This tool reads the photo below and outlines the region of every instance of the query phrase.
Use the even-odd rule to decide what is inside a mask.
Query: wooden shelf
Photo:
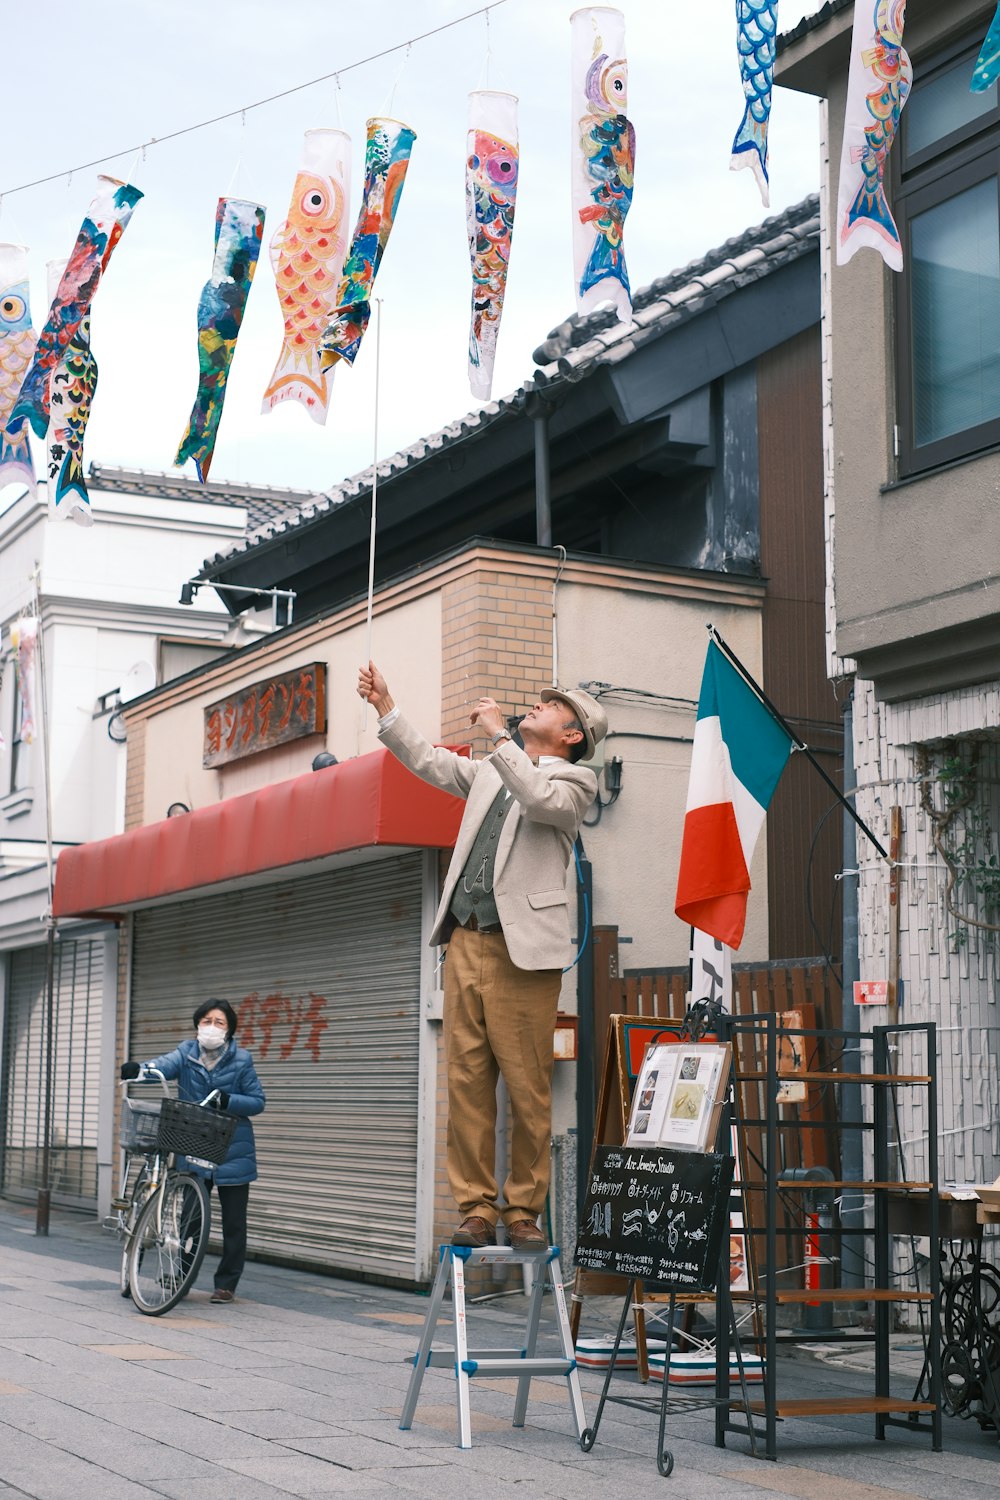
[[[934,1403],[873,1396],[861,1397],[777,1399],[775,1407],[775,1416],[782,1417],[859,1414],[934,1413]],[[752,1400],[750,1406],[755,1415],[765,1415],[764,1401]],[[742,1403],[732,1403],[731,1410],[743,1410]]]
[[[775,1302],[784,1305],[826,1303],[891,1302],[930,1302],[933,1296],[930,1292],[859,1287],[851,1288],[785,1289],[774,1292]],[[768,1293],[762,1289],[756,1292],[746,1290],[730,1292],[733,1302],[764,1301]]]
[[[805,1180],[790,1180],[778,1177],[778,1190],[845,1189],[872,1191],[884,1189],[904,1195],[916,1191],[928,1191],[933,1187],[933,1183],[916,1181],[908,1183],[852,1180],[828,1180],[817,1178]],[[750,1191],[767,1191],[767,1183],[744,1182],[736,1185]]]
[[[921,1084],[927,1085],[931,1082],[930,1075],[917,1075],[829,1072],[790,1072],[777,1074],[778,1083],[788,1082],[845,1083]],[[761,1082],[766,1081],[768,1076],[766,1071],[745,1072],[736,1067],[734,1073],[736,1083],[755,1081]]]

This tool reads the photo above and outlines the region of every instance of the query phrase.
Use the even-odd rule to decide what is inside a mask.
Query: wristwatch
[[[511,739],[510,733],[506,728],[502,728],[495,733],[491,738],[492,744],[496,747],[502,739]]]

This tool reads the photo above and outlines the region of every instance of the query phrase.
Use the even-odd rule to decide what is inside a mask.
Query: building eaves
[[[827,24],[832,18],[853,4],[855,0],[827,0],[820,10],[803,18],[788,31],[779,34],[776,44],[776,50],[778,57],[790,46],[803,37]]]
[[[522,413],[530,397],[554,385],[580,381],[604,366],[617,364],[643,346],[735,292],[774,273],[819,247],[819,197],[815,195],[733,238],[688,265],[658,279],[634,294],[632,320],[622,324],[612,310],[600,310],[583,318],[575,313],[554,329],[532,355],[539,368],[516,392],[487,404],[378,463],[379,483],[387,482],[458,443],[476,438],[499,420]],[[309,527],[342,506],[371,493],[371,465],[325,493],[307,497],[298,509],[290,508],[251,529],[242,541],[206,560],[199,576],[211,579],[227,564],[278,538]]]
[[[251,531],[268,521],[290,512],[297,512],[313,498],[312,491],[227,482],[201,482],[186,474],[108,466],[92,462],[88,468],[88,476],[94,488],[106,493],[145,496],[161,499],[173,499],[211,505],[238,506],[248,511],[247,530]]]
[[[617,361],[622,346],[631,351],[743,287],[774,273],[782,266],[819,247],[819,195],[807,199],[730,240],[698,260],[653,282],[634,295],[632,321],[619,323],[614,313],[603,310],[583,318],[573,314],[550,333],[533,355],[543,374],[573,380],[584,378],[598,365]]]

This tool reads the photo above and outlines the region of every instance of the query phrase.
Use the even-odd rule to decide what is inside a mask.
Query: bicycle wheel
[[[165,1313],[183,1297],[196,1280],[207,1247],[210,1209],[207,1191],[201,1179],[191,1175],[170,1174],[162,1195],[155,1192],[142,1210],[129,1247],[127,1274],[131,1298],[141,1313],[154,1316]]]
[[[125,1238],[121,1256],[120,1273],[120,1294],[124,1298],[129,1296],[128,1262],[133,1232],[144,1203],[154,1190],[153,1184],[149,1179],[149,1161],[144,1161],[138,1173],[130,1195],[131,1200],[124,1226]]]

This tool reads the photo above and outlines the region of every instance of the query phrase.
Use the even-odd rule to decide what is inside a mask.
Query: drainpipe
[[[549,433],[550,406],[539,400],[531,414],[534,430],[536,519],[536,540],[538,547],[552,547],[551,489],[551,479]]]
[[[857,825],[845,809],[843,816],[843,869],[846,873],[841,881],[843,910],[842,939],[843,1006],[842,1027],[845,1033],[842,1067],[845,1073],[862,1072],[860,1038],[860,1009],[853,1004],[853,981],[860,978],[857,855]],[[841,1160],[843,1179],[859,1181],[864,1179],[863,1133],[858,1127],[863,1121],[862,1086],[856,1083],[840,1084]],[[843,1237],[841,1245],[842,1287],[861,1287],[865,1286],[864,1240],[853,1235]],[[845,793],[856,784],[853,741],[853,691],[843,706],[844,782]],[[841,1197],[840,1218],[844,1227],[855,1229],[863,1224],[864,1194],[856,1190],[844,1190]]]

